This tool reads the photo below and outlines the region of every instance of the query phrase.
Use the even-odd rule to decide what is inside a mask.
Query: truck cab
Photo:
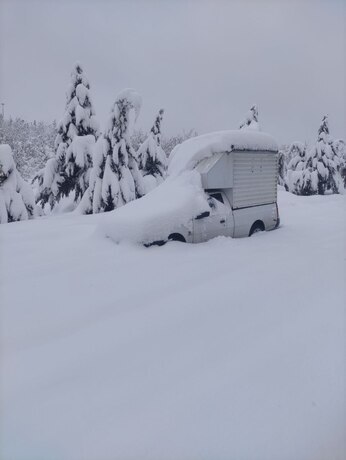
[[[280,222],[277,203],[278,161],[278,145],[270,135],[262,132],[243,129],[244,130],[223,131],[207,134],[190,139],[177,146],[172,152],[168,170],[169,175],[176,177],[188,170],[195,170],[199,175],[201,185],[205,193],[209,209],[196,216],[192,216],[189,222],[180,223],[174,228],[174,232],[168,235],[168,239],[197,243],[205,241],[218,236],[228,236],[236,238],[250,236],[259,231],[272,230],[278,227]]]
[[[230,203],[225,193],[221,190],[211,190],[207,192],[210,211],[199,216],[193,220],[193,242],[196,243],[206,241],[217,236],[233,236],[234,228],[234,219]]]
[[[210,211],[197,216],[193,221],[193,228],[192,239],[194,243],[204,242],[217,236],[241,237],[250,236],[258,231],[271,230],[278,227],[280,221],[279,219],[278,208],[276,203],[260,205],[238,209],[232,209],[231,203],[226,191],[219,189],[206,190]]]

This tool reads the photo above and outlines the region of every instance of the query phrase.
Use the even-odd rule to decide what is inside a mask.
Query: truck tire
[[[262,221],[256,221],[252,226],[249,233],[249,236],[251,236],[255,233],[257,233],[265,230],[265,227]]]
[[[174,234],[169,235],[168,240],[171,241],[176,241],[186,243],[186,241],[182,234],[176,233],[172,233]]]

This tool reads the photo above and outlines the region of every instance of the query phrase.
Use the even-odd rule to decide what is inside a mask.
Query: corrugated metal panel
[[[232,204],[234,209],[245,207],[271,203],[276,202],[277,196],[277,173],[278,169],[277,162],[277,155],[272,153],[262,152],[264,153],[236,152],[233,155],[233,202]]]

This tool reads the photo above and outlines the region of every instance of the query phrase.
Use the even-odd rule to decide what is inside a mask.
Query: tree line
[[[0,223],[32,218],[43,213],[77,210],[80,214],[88,214],[110,211],[144,195],[163,181],[166,176],[168,156],[174,146],[197,134],[194,130],[166,139],[162,138],[161,127],[165,110],[160,109],[148,134],[133,130],[133,123],[138,117],[143,101],[134,89],[123,90],[114,101],[105,129],[101,132],[95,113],[90,90],[90,85],[81,66],[78,62],[71,73],[71,80],[66,96],[65,112],[59,123],[28,123],[21,119],[5,120],[0,116],[0,144],[10,144],[0,146]],[[327,115],[318,130],[317,143],[309,150],[306,144],[296,142],[280,150],[278,156],[279,182],[286,190],[299,195],[342,193],[346,184],[346,158],[345,141],[331,139]],[[238,129],[259,130],[258,109],[254,104]],[[32,187],[24,181],[31,179]]]

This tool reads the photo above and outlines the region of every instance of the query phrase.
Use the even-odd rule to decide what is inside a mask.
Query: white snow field
[[[280,191],[279,199],[282,226],[277,230],[242,239],[219,238],[197,245],[170,243],[162,247],[145,248],[137,245],[117,244],[94,231],[105,215],[82,216],[67,214],[0,226],[1,262],[1,375],[0,460],[220,460],[342,460],[346,459],[345,430],[345,195],[299,197]]]

